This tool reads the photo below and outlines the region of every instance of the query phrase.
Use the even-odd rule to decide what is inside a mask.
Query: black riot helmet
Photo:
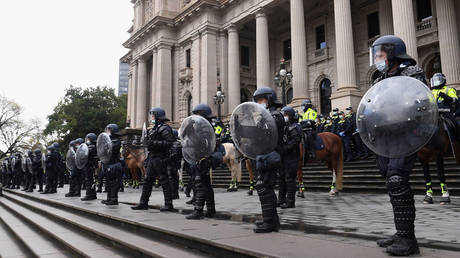
[[[433,89],[439,89],[445,86],[446,84],[446,78],[444,74],[440,73],[435,73],[431,79],[430,82],[432,90]]]
[[[56,150],[56,148],[52,145],[51,145],[46,149],[51,152],[55,152]]]
[[[253,97],[253,98],[256,103],[258,100],[263,98],[268,100],[268,105],[269,107],[275,105],[277,100],[276,92],[271,88],[269,87],[263,87],[258,89],[254,92]]]
[[[293,108],[289,106],[286,106],[281,109],[281,113],[285,116],[288,116],[290,121],[294,121],[295,119],[296,113],[294,109]]]
[[[27,152],[27,156],[30,158],[34,157],[33,156],[33,152],[30,150],[28,151]]]
[[[108,124],[105,129],[106,134],[107,133],[110,133],[110,135],[116,135],[118,134],[120,130],[117,124]]]
[[[154,115],[155,116],[155,120],[162,121],[166,121],[170,120],[166,118],[166,113],[164,109],[160,107],[154,107],[150,110],[149,114],[150,116]]]
[[[86,142],[89,143],[87,142],[91,143],[95,143],[97,140],[97,135],[94,133],[88,133],[85,138]]]
[[[375,62],[376,55],[383,51],[386,53],[389,64],[390,69],[396,62],[403,63],[408,63],[408,65],[416,65],[416,61],[406,53],[406,45],[402,39],[393,35],[386,35],[378,38],[373,44],[371,50],[371,64],[372,66]]]
[[[78,138],[75,140],[75,144],[80,144],[80,145],[84,143],[85,142],[82,138]]]
[[[302,103],[301,105],[302,109],[304,112],[308,110],[308,109],[313,107],[313,103],[312,102],[310,99],[305,99]]]
[[[76,143],[75,139],[74,141],[73,139],[71,142],[70,140],[69,146],[71,147],[75,147]]]
[[[40,155],[41,157],[41,153],[42,154],[40,149],[38,148],[34,150],[34,154],[36,155]]]
[[[60,146],[58,142],[55,142],[51,145],[53,146],[57,149],[59,149]]]
[[[212,113],[212,111],[209,105],[205,104],[199,104],[195,106],[192,111],[192,114],[197,115],[199,115],[207,119],[211,119],[213,118]]]

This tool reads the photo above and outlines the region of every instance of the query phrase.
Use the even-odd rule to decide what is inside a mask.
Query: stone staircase
[[[380,174],[377,168],[375,159],[371,159],[352,161],[344,164],[344,192],[355,192],[378,193],[382,193],[386,192],[385,180]],[[330,188],[332,177],[330,172],[324,164],[313,163],[303,167],[303,177],[307,191],[328,191]],[[460,165],[456,164],[454,159],[448,157],[444,163],[447,185],[451,195],[460,195]],[[424,194],[425,190],[425,184],[423,171],[420,163],[416,161],[416,164],[411,175],[411,184],[414,191],[418,194]],[[213,171],[212,178],[214,187],[221,188],[227,188],[231,180],[231,172],[226,169],[217,169]],[[432,178],[433,188],[435,195],[440,195],[440,189],[438,176],[436,170],[436,165],[434,162],[429,164]],[[243,168],[242,181],[240,187],[245,188],[249,188],[249,178],[247,170]]]

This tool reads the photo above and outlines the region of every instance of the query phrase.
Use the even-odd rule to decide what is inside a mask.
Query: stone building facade
[[[252,94],[258,87],[269,86],[277,90],[279,98],[283,90],[274,81],[275,74],[280,70],[280,60],[284,59],[288,70],[293,74],[292,82],[285,87],[287,101],[297,108],[303,99],[310,98],[320,113],[328,113],[334,106],[343,109],[351,105],[355,108],[377,74],[374,68],[369,66],[369,48],[379,35],[396,34],[407,43],[408,52],[426,72],[428,77],[439,71],[445,72],[449,85],[460,89],[460,45],[459,41],[460,23],[460,1],[447,0],[132,0],[134,15],[133,26],[129,29],[130,37],[123,45],[130,50],[120,61],[130,63],[127,119],[131,128],[141,128],[148,118],[148,110],[154,106],[162,106],[171,120],[180,121],[186,117],[194,105],[207,102],[217,113],[217,106],[213,99],[219,86],[227,97],[221,107],[223,116],[227,116],[238,104],[251,99]]]

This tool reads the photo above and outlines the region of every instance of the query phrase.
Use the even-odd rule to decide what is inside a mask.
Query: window
[[[378,12],[375,12],[368,15],[367,16],[367,21],[368,35],[368,39],[370,39],[380,35],[379,19]]]
[[[186,67],[189,68],[191,67],[191,49],[187,49],[186,52]]]
[[[291,60],[291,39],[290,39],[283,41],[283,47],[284,59],[287,60]]]
[[[316,27],[316,49],[321,49],[326,48],[326,43],[325,26],[323,25],[319,25],[321,26]]]
[[[331,98],[331,82],[330,80],[326,78],[327,79],[323,79],[320,84],[320,93],[321,97],[320,101],[321,107],[321,113],[325,115],[328,115],[331,111]]]
[[[432,11],[431,4],[431,0],[418,0],[416,1],[417,9],[417,18],[419,22],[432,17]]]
[[[249,63],[250,58],[249,47],[245,46],[241,46],[240,51],[241,62],[241,66],[245,66],[249,67],[250,65],[250,61]]]

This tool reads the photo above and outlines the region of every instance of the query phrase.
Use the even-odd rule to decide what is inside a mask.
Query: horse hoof
[[[332,190],[329,192],[329,196],[332,197],[336,197],[340,194],[338,193],[340,192]]]

